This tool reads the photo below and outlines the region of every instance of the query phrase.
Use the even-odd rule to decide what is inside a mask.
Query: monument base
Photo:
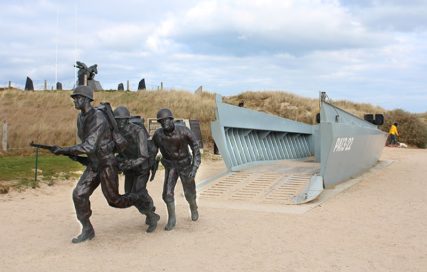
[[[99,81],[95,80],[88,80],[87,83],[88,86],[90,87],[94,90],[103,90],[103,89]]]

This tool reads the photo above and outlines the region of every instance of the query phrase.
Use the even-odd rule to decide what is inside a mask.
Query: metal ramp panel
[[[320,172],[320,163],[309,161],[283,160],[267,164],[254,166],[237,172],[232,172],[209,183],[199,189],[199,201],[227,201],[251,204],[263,204],[282,205],[295,204],[293,201],[294,197],[301,194],[308,185],[312,177]]]
[[[305,159],[314,155],[314,147],[312,139],[313,130],[311,125],[283,118],[277,116],[227,104],[222,102],[222,96],[216,95],[216,120],[211,123],[211,128],[212,136],[227,167],[231,171],[238,171],[247,167],[270,161],[288,160]]]

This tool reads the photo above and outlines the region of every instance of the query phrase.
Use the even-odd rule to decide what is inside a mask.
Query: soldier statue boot
[[[157,226],[157,222],[159,221],[160,217],[159,215],[155,213],[155,208],[156,207],[152,206],[148,208],[144,208],[144,202],[142,198],[138,196],[138,200],[137,198],[135,201],[135,205],[138,209],[140,213],[146,215],[145,224],[149,226],[146,231],[146,232],[150,233],[154,231],[155,230]],[[133,197],[137,196],[137,195],[133,193],[127,194],[132,196]]]
[[[191,199],[193,200],[188,201],[190,206],[191,213],[191,217],[192,221],[197,221],[199,217],[198,211],[198,207],[195,199]]]
[[[153,231],[156,229],[157,225],[158,220],[159,222],[160,217],[159,215],[152,211],[145,214],[147,215],[146,222],[148,221],[148,224],[149,226],[146,231],[148,233],[154,232]]]
[[[150,219],[148,215],[147,216],[145,222],[146,225],[150,225]],[[157,210],[156,209],[153,205],[152,211],[153,213]]]
[[[168,221],[166,227],[165,225],[165,230],[168,231],[172,230],[175,227],[176,223],[175,206],[174,202],[167,202],[166,205],[167,205],[168,215]]]
[[[89,220],[89,219],[85,220],[82,220],[81,222],[83,227],[82,230],[81,234],[77,236],[78,237],[72,239],[72,243],[75,243],[73,244],[84,242],[84,241],[93,239],[95,236],[95,232],[93,227]]]

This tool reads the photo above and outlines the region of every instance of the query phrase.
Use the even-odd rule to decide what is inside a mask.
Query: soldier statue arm
[[[159,149],[158,139],[156,135],[156,133],[155,132],[151,140],[149,141],[153,144],[149,147],[149,156],[153,156],[154,158],[154,162],[153,160],[150,166],[150,173],[151,171],[150,181],[153,181],[155,177],[155,175],[158,169],[159,163],[161,159],[162,155],[158,153]],[[146,131],[145,133],[146,137],[148,134]]]
[[[154,152],[153,150],[153,154],[155,152],[157,154],[159,149],[160,143],[159,145],[159,140],[158,135],[156,130],[152,138],[152,143],[154,144],[155,150]]]
[[[199,146],[196,139],[195,139],[194,135],[190,129],[187,129],[187,137],[189,145],[191,149],[193,155],[192,162],[192,169],[190,173],[190,176],[194,178],[199,167],[201,162],[201,155],[200,151]]]
[[[138,144],[137,147],[139,150],[138,152],[140,156],[136,159],[127,159],[121,163],[120,168],[124,170],[129,170],[137,167],[141,165],[148,160],[149,156],[148,152],[147,139],[145,134],[143,130],[141,128],[137,133]]]

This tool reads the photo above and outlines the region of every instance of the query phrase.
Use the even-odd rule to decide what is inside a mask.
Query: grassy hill
[[[9,131],[9,146],[13,154],[22,154],[32,152],[28,145],[32,141],[48,144],[64,145],[71,145],[75,143],[76,133],[76,116],[78,112],[74,108],[70,97],[71,91],[39,91],[1,90],[0,95],[0,121],[7,120]],[[154,117],[160,108],[170,108],[174,113],[175,117],[200,120],[202,133],[205,144],[211,145],[210,123],[214,118],[214,94],[207,92],[192,93],[180,90],[166,90],[160,91],[146,90],[148,91],[129,92],[107,91],[95,92],[94,106],[103,101],[109,101],[114,108],[121,105],[127,106],[133,115],[142,115],[145,119]],[[245,92],[235,96],[225,97],[225,102],[236,105],[243,100],[245,107],[274,114],[286,118],[312,124],[319,109],[319,104],[317,99],[304,98],[290,93],[277,91],[264,91],[262,92]],[[367,104],[360,104],[347,101],[333,101],[336,105],[362,118],[365,113],[384,113],[388,121],[382,129],[387,130],[391,122],[401,120],[402,141],[419,146],[425,146],[427,142],[427,126],[425,122],[427,115],[416,115],[399,110],[388,112],[380,107]],[[414,127],[405,129],[405,122],[414,122]],[[412,134],[416,135],[416,141],[412,141],[414,138]],[[405,135],[404,130],[410,131]]]

